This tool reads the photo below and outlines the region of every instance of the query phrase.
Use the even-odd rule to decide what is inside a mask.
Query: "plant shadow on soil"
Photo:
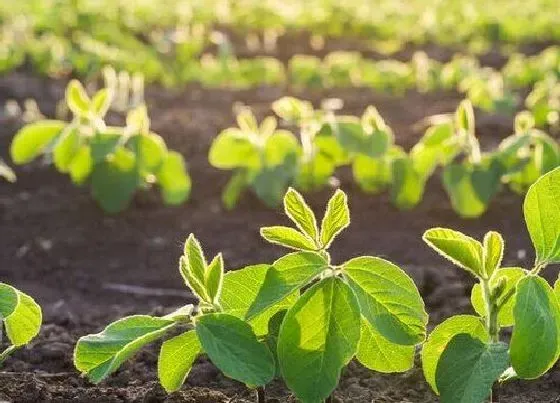
[[[15,184],[0,183],[0,219],[2,227],[2,247],[0,251],[0,279],[34,296],[44,309],[45,324],[39,337],[26,349],[16,352],[5,364],[0,373],[0,401],[27,402],[97,401],[102,402],[254,402],[256,396],[242,385],[223,377],[205,358],[198,361],[181,391],[167,396],[156,380],[157,343],[143,350],[106,381],[96,387],[79,376],[72,366],[72,349],[79,336],[101,330],[108,323],[126,314],[161,314],[192,301],[176,269],[183,241],[193,231],[210,255],[222,250],[228,269],[275,260],[284,251],[259,239],[260,226],[288,223],[281,211],[268,209],[248,194],[234,211],[225,211],[220,204],[220,192],[230,174],[208,166],[207,151],[212,138],[221,130],[235,123],[231,105],[242,102],[252,107],[259,117],[269,114],[271,101],[288,94],[312,100],[317,105],[324,97],[339,97],[345,101],[344,113],[361,114],[367,105],[376,105],[396,134],[396,142],[408,148],[423,134],[414,125],[426,116],[453,111],[462,97],[455,93],[419,94],[411,91],[405,98],[378,94],[366,89],[326,90],[302,93],[276,88],[261,88],[249,90],[205,90],[193,85],[179,92],[149,86],[146,97],[154,131],[162,135],[169,145],[186,156],[193,182],[191,201],[176,208],[162,206],[157,191],[139,195],[127,211],[117,216],[105,216],[92,201],[86,188],[74,188],[67,179],[42,162],[17,168],[18,180]],[[481,220],[462,220],[452,211],[437,174],[429,183],[423,202],[412,211],[399,211],[391,205],[387,195],[366,196],[353,183],[348,170],[341,170],[339,179],[350,200],[352,224],[334,243],[333,258],[339,261],[360,255],[383,256],[404,268],[415,280],[426,302],[431,327],[453,314],[471,311],[468,294],[473,280],[443,260],[424,245],[420,235],[430,227],[445,226],[479,237],[490,229],[502,232],[507,243],[504,264],[528,267],[532,261],[531,246],[522,218],[522,197],[505,192],[496,199]],[[405,374],[377,374],[351,362],[334,394],[340,402],[437,402],[437,398],[430,390],[418,365]],[[35,98],[44,114],[53,115],[56,101],[62,98],[65,83],[18,72],[0,78],[0,100]],[[498,402],[560,402],[560,371],[558,366],[538,381],[514,382],[497,389]],[[481,116],[477,124],[482,143],[488,147],[494,146],[511,132],[512,118]],[[8,161],[9,142],[21,123],[0,116],[3,128],[0,132],[1,157]],[[279,381],[268,387],[268,402],[295,402]],[[307,196],[315,211],[321,211],[332,191],[328,189]],[[548,271],[549,278],[556,277],[557,267]]]

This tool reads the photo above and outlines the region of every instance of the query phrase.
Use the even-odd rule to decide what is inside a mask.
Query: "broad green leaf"
[[[253,180],[253,188],[258,197],[270,207],[275,208],[280,204],[285,193],[293,179],[296,173],[297,166],[295,164],[295,154],[290,154],[282,164],[270,167],[268,166],[259,171]]]
[[[185,381],[197,356],[203,352],[195,330],[191,330],[166,341],[162,345],[158,360],[158,377],[161,384],[165,390],[169,393],[179,390]]]
[[[316,219],[314,214],[301,195],[297,191],[290,187],[284,196],[284,208],[285,212],[288,216],[302,232],[308,235],[311,239],[316,240],[318,237],[318,231]]]
[[[58,140],[53,150],[53,161],[58,170],[63,173],[69,172],[72,161],[77,152],[79,151],[81,144],[80,134],[76,128],[67,128]]]
[[[391,132],[387,130],[374,130],[370,135],[366,137],[365,142],[366,147],[362,152],[373,158],[377,158],[381,157],[387,153],[389,149],[393,142],[393,137]]]
[[[550,369],[558,359],[560,352],[560,310],[559,303],[550,285],[542,278],[535,276],[527,276],[519,281],[517,287],[517,297],[513,312],[515,323],[510,345],[511,364],[521,379],[534,379],[539,377]]]
[[[248,310],[246,318],[250,319],[279,302],[295,291],[305,286],[328,267],[328,263],[323,256],[313,252],[295,252],[284,256],[274,262],[273,266],[267,271],[265,279],[256,298]]]
[[[347,152],[354,153],[362,153],[367,155],[367,146],[368,138],[365,133],[361,123],[358,118],[351,116],[343,116],[337,118],[337,120],[331,124],[332,132],[340,144]]]
[[[220,302],[224,311],[241,319],[245,319],[247,312],[256,299],[263,284],[270,266],[262,264],[247,267],[226,273],[224,277],[224,282]],[[299,296],[299,291],[294,292],[254,317],[249,322],[257,335],[261,336],[267,333],[269,319],[278,312],[290,308]]]
[[[276,365],[276,369],[275,378],[281,378],[281,370],[279,364],[277,355],[277,351],[278,339],[281,326],[288,309],[284,309],[277,312],[270,318],[268,325],[268,330],[265,339],[266,342],[275,359]]]
[[[357,155],[354,159],[352,165],[352,171],[355,180],[363,191],[374,194],[383,190],[391,183],[392,169],[392,164],[390,160],[386,158],[373,159],[363,155]]]
[[[328,397],[337,386],[342,368],[352,359],[356,352],[360,336],[360,313],[358,301],[350,288],[341,279],[332,277],[323,280],[308,289],[287,313],[281,326],[278,343],[278,357],[283,378],[290,389],[302,401],[317,402]]]
[[[18,131],[14,137],[10,146],[10,155],[15,164],[19,165],[28,163],[44,152],[53,141],[63,130],[66,125],[64,121],[50,120],[41,120],[27,125]]]
[[[120,365],[144,346],[160,338],[177,323],[171,320],[143,315],[136,315],[121,319],[111,324],[100,333],[81,337],[77,342],[74,353],[74,365],[80,372],[84,374],[94,383],[98,383],[110,374],[118,369]]]
[[[415,171],[412,160],[407,157],[402,157],[394,160],[392,164],[392,176],[391,199],[396,206],[401,209],[410,209],[417,205],[421,200],[424,192],[424,178]]]
[[[346,194],[342,190],[338,189],[330,199],[327,206],[321,225],[320,239],[324,248],[328,248],[337,235],[350,224],[350,213]]]
[[[313,141],[314,144],[320,154],[330,159],[335,166],[339,166],[344,165],[350,163],[350,158],[348,154],[342,147],[338,142],[335,137],[331,136],[316,136]]]
[[[560,263],[560,167],[543,176],[531,186],[525,198],[524,205],[524,216],[531,239],[536,251],[536,265],[545,265],[551,263]]]
[[[135,157],[132,152],[120,146],[110,157],[95,166],[91,176],[92,195],[105,211],[109,213],[116,213],[125,209],[131,201],[138,184],[138,180]]]
[[[450,123],[446,123],[430,127],[419,142],[414,146],[410,152],[410,157],[412,160],[414,169],[419,175],[425,179],[432,175],[436,167],[440,164],[447,164],[456,154],[458,150],[457,143],[452,141],[454,133],[453,127]]]
[[[310,191],[317,190],[327,185],[334,172],[336,167],[333,160],[331,158],[320,153],[316,153],[309,161],[301,161],[298,167],[298,173],[294,183],[296,187],[304,191]]]
[[[423,240],[433,249],[441,255],[455,264],[464,269],[479,277],[483,275],[483,245],[478,241],[457,231],[444,228],[433,228],[426,231],[423,236]]]
[[[403,345],[414,345],[423,341],[426,335],[426,326],[428,318],[424,308],[424,304],[418,291],[412,279],[402,270],[393,264],[381,258],[365,256],[352,259],[342,265],[343,273],[347,276],[350,285],[359,300],[361,313],[373,327],[377,331],[391,343]]]
[[[504,343],[485,343],[469,334],[458,334],[451,339],[442,354],[436,368],[436,381],[442,403],[479,403],[483,401],[490,395],[493,384],[509,366],[508,346]]]
[[[495,287],[500,281],[505,281],[505,286],[498,299],[498,303],[502,304],[503,298],[507,293],[514,292],[514,293],[500,309],[498,316],[499,325],[504,327],[514,325],[513,309],[516,301],[516,295],[515,291],[518,281],[528,273],[522,268],[513,267],[511,268],[502,268],[497,270],[490,281],[491,287]],[[483,317],[486,316],[486,304],[483,298],[481,285],[477,283],[473,287],[471,293],[471,302],[477,313]]]
[[[209,357],[213,364],[221,370],[226,376],[254,387],[264,385],[271,381],[275,373],[275,362],[272,354],[266,345],[258,340],[250,325],[237,317],[224,313],[214,313],[201,316],[196,322],[196,332],[204,351]]]
[[[87,117],[89,113],[90,107],[91,102],[83,86],[79,81],[74,79],[69,82],[66,89],[66,100],[68,107],[72,112],[74,114],[83,117]]]
[[[477,197],[484,205],[488,205],[492,199],[498,192],[500,190],[501,182],[501,178],[503,174],[503,168],[498,159],[492,157],[488,157],[478,164],[473,165],[471,176],[471,183]]]
[[[487,206],[479,197],[473,185],[472,178],[472,167],[465,166],[462,164],[452,163],[444,168],[443,175],[443,182],[445,190],[449,196],[454,210],[460,215],[467,218],[477,217],[486,211]]]
[[[502,261],[504,249],[504,241],[500,233],[493,231],[488,231],[485,235],[483,242],[483,250],[484,272],[489,279],[491,277],[493,272],[500,267]]]
[[[93,169],[93,160],[91,156],[91,150],[89,146],[83,144],[78,150],[74,156],[69,166],[69,173],[71,178],[74,183],[78,185],[83,183],[88,178],[91,173]]]
[[[284,130],[279,130],[269,137],[266,143],[264,150],[265,160],[268,165],[275,165],[282,164],[288,155],[297,153],[299,149],[299,146],[296,138],[292,133]]]
[[[269,242],[275,244],[298,250],[316,250],[317,248],[313,240],[309,238],[309,237],[294,229],[289,227],[279,226],[272,227],[264,227],[260,229],[260,233],[263,238]]]
[[[182,203],[189,197],[191,189],[191,179],[187,172],[185,163],[182,155],[175,151],[171,151],[165,156],[159,169],[156,175],[157,181],[161,189],[162,195],[165,203],[169,205],[177,205]]]
[[[490,338],[480,318],[470,315],[456,315],[448,319],[436,326],[424,344],[422,350],[422,365],[425,378],[428,383],[434,391],[439,394],[436,384],[436,369],[441,355],[450,341],[454,336],[462,333],[466,333],[483,342],[488,342]]]
[[[167,156],[167,148],[164,141],[159,135],[152,133],[133,135],[128,141],[127,144],[136,155],[137,163],[139,171],[144,175],[156,172],[160,167]]]
[[[6,333],[12,345],[19,347],[27,344],[39,333],[42,321],[42,312],[40,306],[28,295],[4,283],[0,283],[0,320],[3,320]]]
[[[226,129],[217,136],[212,143],[209,153],[209,161],[212,166],[223,169],[230,169],[240,167],[255,167],[260,165],[259,154],[255,145],[251,143],[248,137],[243,133],[237,129]]]
[[[119,128],[113,128],[111,127],[102,132],[98,132],[92,137],[90,142],[91,152],[91,156],[94,162],[97,163],[105,160],[108,155],[118,150],[117,146],[123,137],[123,133],[121,132]]]
[[[356,357],[360,363],[369,369],[374,371],[386,373],[404,372],[412,368],[414,364],[415,346],[400,345],[391,342],[381,335],[366,319],[362,317],[361,326],[361,336]]]

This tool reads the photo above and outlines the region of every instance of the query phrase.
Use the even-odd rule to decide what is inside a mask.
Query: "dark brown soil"
[[[4,365],[0,374],[0,401],[21,402],[238,402],[255,402],[254,393],[224,377],[205,359],[195,366],[183,390],[168,397],[157,383],[156,373],[157,345],[147,348],[101,385],[95,386],[82,379],[72,366],[72,347],[79,336],[98,331],[111,321],[130,313],[164,313],[190,301],[176,267],[183,240],[193,231],[210,254],[222,250],[228,269],[273,260],[283,251],[260,240],[258,227],[287,221],[279,211],[269,210],[249,194],[232,213],[220,206],[220,192],[229,175],[210,167],[207,160],[208,145],[218,131],[233,124],[232,104],[247,103],[261,116],[270,112],[270,102],[287,93],[276,88],[260,88],[248,91],[206,90],[193,86],[179,92],[150,88],[147,95],[153,129],[165,138],[169,146],[185,155],[194,184],[191,201],[178,208],[163,207],[156,192],[139,195],[130,209],[118,216],[107,216],[94,204],[86,188],[73,188],[68,179],[41,162],[17,168],[18,180],[15,184],[0,183],[0,214],[2,247],[0,251],[0,280],[10,283],[35,297],[44,309],[45,324],[40,336],[27,349],[16,352]],[[468,294],[472,281],[428,249],[420,239],[423,230],[435,226],[453,227],[478,237],[491,228],[503,233],[507,243],[506,265],[529,265],[533,258],[521,211],[522,198],[504,192],[479,221],[460,220],[452,210],[437,177],[431,181],[423,201],[414,211],[399,211],[390,204],[387,196],[369,196],[358,191],[346,171],[341,171],[341,186],[349,195],[353,222],[334,245],[334,258],[341,261],[355,255],[381,255],[402,266],[414,278],[425,298],[433,326],[452,314],[470,311]],[[323,97],[342,97],[348,113],[361,113],[368,104],[376,105],[396,133],[397,142],[410,147],[421,134],[414,125],[428,115],[453,111],[461,97],[455,93],[423,94],[411,93],[401,99],[361,89],[308,92],[298,95],[318,103]],[[418,367],[402,375],[375,374],[352,362],[335,394],[341,402],[436,402]],[[64,88],[63,82],[37,78],[21,72],[0,78],[0,104],[11,98],[21,101],[27,97],[35,97],[44,113],[51,116]],[[512,383],[498,389],[499,402],[560,402],[560,368],[555,369],[538,381]],[[482,142],[490,147],[510,133],[511,118],[480,116],[479,123]],[[21,123],[1,117],[0,154],[7,161],[9,142]],[[294,402],[279,382],[268,388],[269,402]],[[315,209],[321,210],[332,190],[326,190],[307,196]],[[551,278],[558,271],[549,270]]]

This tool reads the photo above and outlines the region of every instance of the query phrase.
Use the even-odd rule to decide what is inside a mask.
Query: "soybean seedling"
[[[204,354],[228,377],[244,383],[253,388],[263,386],[273,378],[276,372],[275,359],[264,338],[268,330],[267,324],[272,316],[293,302],[293,297],[246,322],[242,319],[255,297],[267,271],[268,265],[250,266],[224,275],[223,257],[219,254],[208,263],[196,238],[191,234],[186,241],[183,255],[180,259],[179,270],[186,284],[198,299],[198,305],[188,304],[165,316],[136,315],[123,318],[111,324],[100,333],[85,336],[79,339],[74,352],[74,363],[77,369],[93,382],[98,383],[115,371],[129,358],[144,346],[159,339],[166,339],[162,344],[158,360],[158,375],[160,383],[167,392],[177,391],[183,385],[197,357]]]
[[[39,333],[42,321],[42,312],[40,306],[28,295],[9,285],[4,283],[0,283],[0,347],[3,343],[2,336],[4,328],[9,344],[4,350],[0,350],[0,365],[12,353],[19,348],[23,347],[29,343]]]
[[[424,346],[422,354],[424,374],[428,382],[444,403],[449,402],[479,403],[491,396],[492,386],[497,380],[504,381],[514,378],[535,379],[547,372],[560,357],[560,281],[552,288],[540,274],[547,265],[560,263],[560,167],[542,177],[530,187],[524,202],[524,216],[536,254],[534,266],[529,271],[518,267],[501,267],[504,245],[504,241],[499,233],[490,231],[486,234],[482,243],[457,231],[441,228],[429,229],[423,236],[425,242],[443,256],[467,271],[479,281],[472,289],[471,301],[477,315],[458,315],[447,319],[433,330]],[[501,329],[513,326],[513,333],[509,345],[501,337]]]
[[[320,228],[314,214],[301,195],[293,189],[289,189],[284,197],[285,212],[297,228],[278,226],[261,228],[261,234],[266,241],[296,250],[275,261],[268,271],[256,298],[247,311],[245,319],[249,320],[277,306],[296,293],[297,300],[285,313],[278,331],[276,347],[276,356],[281,376],[297,398],[304,402],[321,402],[328,398],[336,387],[342,370],[354,356],[366,367],[382,372],[402,372],[412,367],[416,344],[424,342],[427,317],[423,302],[414,283],[407,274],[391,262],[377,257],[365,256],[355,258],[338,265],[332,262],[329,249],[333,241],[350,223],[350,214],[346,194],[338,189],[328,203]]]

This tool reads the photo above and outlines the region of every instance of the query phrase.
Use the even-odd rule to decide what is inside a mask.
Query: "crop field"
[[[411,0],[19,0],[0,3],[0,402],[385,403],[547,403],[560,402],[560,8],[557,0]]]

